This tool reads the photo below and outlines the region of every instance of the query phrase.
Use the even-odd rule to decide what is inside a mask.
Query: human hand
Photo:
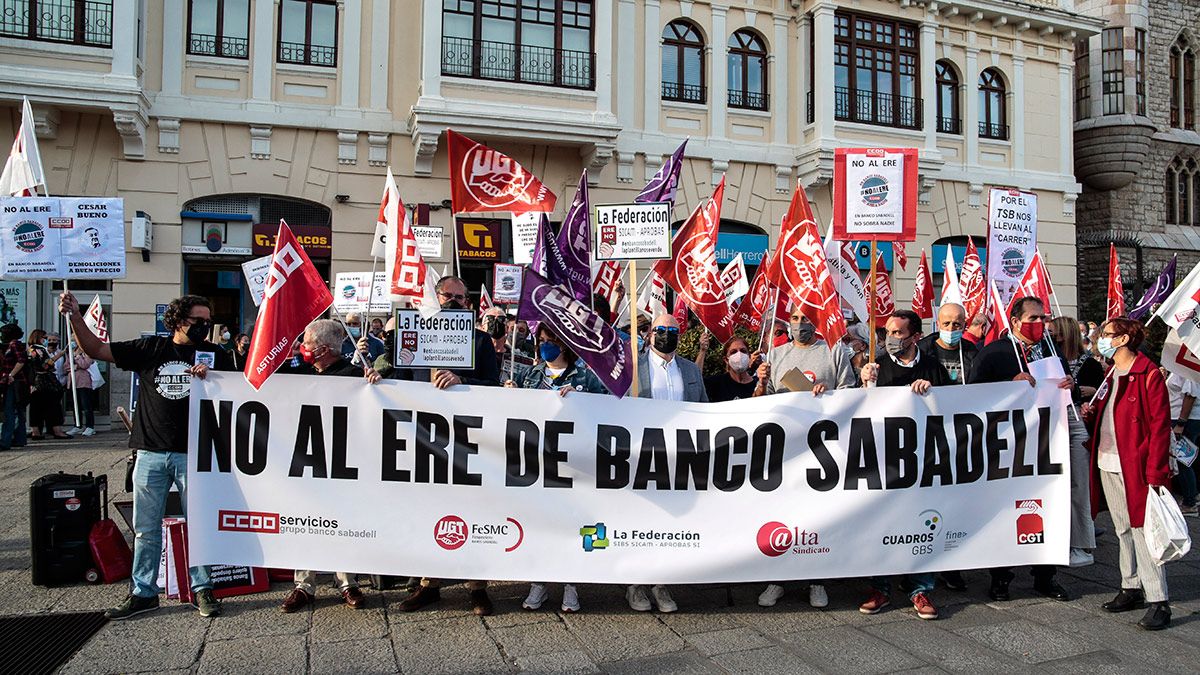
[[[819,396],[827,391],[826,385],[822,383],[817,383],[813,385],[812,392],[814,396]]]
[[[922,395],[926,394],[931,388],[931,382],[924,380],[915,380],[912,385],[911,388],[913,392]]]
[[[443,390],[455,385],[463,383],[460,377],[448,370],[439,370],[433,379],[433,383],[436,388]]]
[[[1030,385],[1032,387],[1036,385],[1036,380],[1029,374],[1023,372],[1014,377],[1012,381],[1016,382],[1021,381],[1028,382]]]

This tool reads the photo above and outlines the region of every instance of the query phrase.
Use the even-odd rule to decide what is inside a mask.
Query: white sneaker
[[[87,437],[93,436],[97,433],[93,428],[89,427],[82,430],[82,436]]]
[[[531,584],[529,592],[526,598],[522,603],[522,607],[528,610],[535,610],[539,609],[548,597],[548,593],[545,584],[536,582]]]
[[[645,586],[637,585],[631,585],[627,587],[626,598],[629,605],[632,610],[640,612],[646,612],[652,609],[651,603],[646,593]]]
[[[762,607],[773,607],[785,594],[784,588],[780,585],[776,584],[769,584],[763,592],[758,596],[758,605]]]
[[[669,592],[666,586],[660,585],[651,586],[651,592],[659,611],[663,613],[673,613],[678,611],[678,607]]]
[[[829,601],[827,593],[824,585],[818,584],[811,584],[809,592],[809,602],[811,607],[816,608],[824,608],[828,606]]]
[[[1088,566],[1094,564],[1094,556],[1084,549],[1078,548],[1070,548],[1069,567],[1079,567]]]
[[[79,435],[83,432],[83,428],[78,427],[74,427],[66,432],[72,436]]]
[[[581,607],[579,601],[576,587],[571,584],[564,584],[563,591],[563,597],[561,606],[561,610],[565,613],[574,613],[580,611]]]

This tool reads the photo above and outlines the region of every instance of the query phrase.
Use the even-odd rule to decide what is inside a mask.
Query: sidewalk
[[[463,587],[444,588],[442,602],[430,611],[400,612],[404,592],[364,589],[370,606],[357,612],[343,605],[331,586],[319,590],[316,610],[283,616],[277,608],[290,585],[277,583],[269,593],[226,600],[222,617],[204,620],[190,607],[167,601],[158,612],[103,627],[62,670],[68,673],[169,672],[228,673],[369,672],[445,673],[520,672],[702,673],[883,672],[1198,672],[1200,658],[1200,554],[1194,553],[1167,568],[1174,613],[1172,628],[1151,634],[1135,628],[1141,611],[1112,616],[1099,609],[1117,590],[1116,542],[1111,533],[1101,538],[1095,566],[1061,571],[1058,579],[1077,598],[1065,604],[1032,596],[1030,575],[1019,569],[1011,602],[987,601],[987,572],[967,572],[968,590],[957,594],[939,587],[932,595],[943,617],[935,622],[920,621],[898,592],[891,607],[874,617],[856,611],[867,585],[858,579],[831,582],[829,609],[811,610],[804,586],[788,586],[789,593],[774,609],[756,606],[759,583],[732,588],[732,607],[725,587],[674,587],[679,614],[634,613],[626,607],[622,587],[581,586],[582,614],[566,615],[556,611],[562,588],[551,585],[551,598],[539,613],[520,609],[528,585],[504,582],[491,587],[497,615],[482,619],[471,616]],[[128,591],[125,584],[44,589],[30,584],[28,487],[35,478],[54,471],[108,473],[112,498],[123,498],[126,434],[113,432],[71,441],[35,443],[0,455],[0,615],[104,609],[119,602]],[[1200,537],[1200,522],[1191,519],[1193,538]]]

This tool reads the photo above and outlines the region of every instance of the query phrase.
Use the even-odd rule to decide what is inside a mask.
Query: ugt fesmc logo
[[[523,543],[524,531],[519,521],[510,517],[501,522],[477,522],[469,524],[461,517],[451,514],[443,517],[434,524],[434,540],[441,548],[451,551],[457,550],[469,543],[473,546],[501,546],[506,553],[514,551]]]
[[[1034,544],[1041,544],[1045,542],[1043,521],[1041,516],[1042,500],[1038,499],[1016,500],[1015,507],[1019,513],[1016,521],[1017,539],[1017,545]]]
[[[218,530],[225,531],[234,531],[260,533],[273,533],[278,534],[280,530],[280,521],[279,514],[275,513],[226,510],[219,510],[218,515]]]

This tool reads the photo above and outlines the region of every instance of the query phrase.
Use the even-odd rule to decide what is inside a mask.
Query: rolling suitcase
[[[30,530],[33,585],[55,586],[83,582],[93,562],[89,539],[93,526],[100,520],[107,493],[107,475],[74,475],[61,472],[43,476],[32,483],[30,490]]]
[[[125,538],[114,521],[108,517],[107,498],[107,490],[102,497],[103,508],[103,518],[94,524],[89,535],[89,544],[94,566],[86,571],[85,577],[88,582],[110,584],[131,577],[133,553]]]

